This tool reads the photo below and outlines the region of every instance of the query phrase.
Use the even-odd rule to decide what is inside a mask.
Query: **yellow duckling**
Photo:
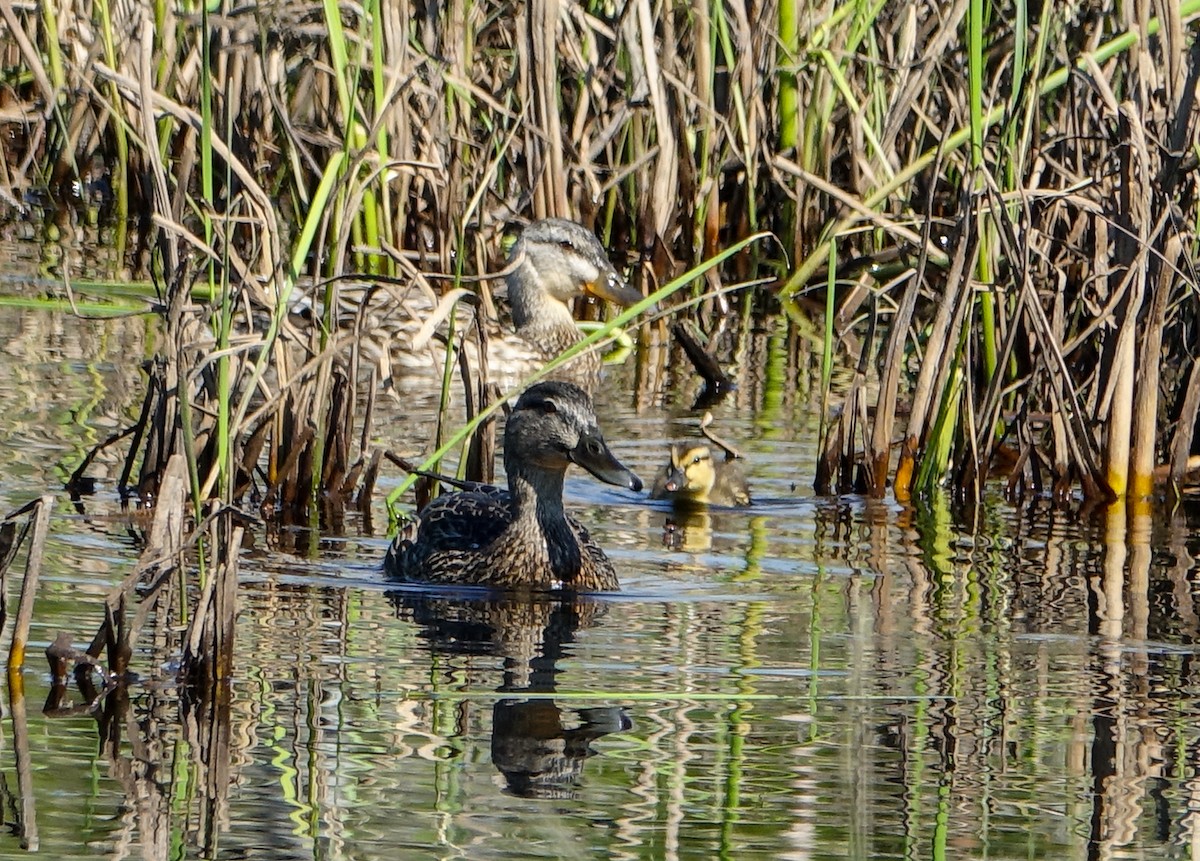
[[[748,506],[751,501],[748,482],[736,460],[715,461],[707,444],[691,445],[671,445],[670,460],[660,471],[650,495],[651,499],[667,499],[677,506]]]

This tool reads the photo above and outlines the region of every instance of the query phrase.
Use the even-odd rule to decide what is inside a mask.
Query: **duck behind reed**
[[[511,320],[511,329],[493,321],[487,325],[487,358],[490,377],[508,389],[584,338],[568,304],[578,297],[595,297],[626,307],[642,299],[640,292],[629,285],[609,260],[606,249],[592,232],[574,221],[554,217],[532,221],[522,230],[509,252],[500,298],[506,298]],[[362,282],[338,286],[338,328],[355,333],[390,374],[393,367],[402,376],[423,375],[440,378],[445,357],[444,330],[451,309],[428,286],[415,282],[407,285]],[[599,373],[602,357],[592,349],[556,370],[551,377],[592,384]],[[459,303],[454,329],[474,370],[480,363],[468,301]],[[321,314],[320,305],[311,295],[296,304],[297,315]],[[429,322],[441,323],[440,331]]]

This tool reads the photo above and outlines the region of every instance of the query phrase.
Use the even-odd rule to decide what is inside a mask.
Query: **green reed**
[[[64,64],[62,48],[56,38],[48,38],[45,44],[46,55],[48,59],[50,82],[57,92],[63,92],[66,84],[66,74]],[[43,19],[43,25],[47,33],[54,34],[58,33],[58,16],[55,4],[47,3],[39,6]]]
[[[778,100],[779,108],[779,147],[785,150],[796,146],[799,136],[799,121],[800,94],[797,79],[798,56],[800,44],[800,3],[780,3],[778,9],[779,58],[778,65],[780,71]]]
[[[520,382],[512,392],[506,392],[482,408],[447,439],[417,467],[419,471],[429,471],[456,447],[460,445],[488,419],[503,407],[511,397],[594,347],[614,338],[616,333],[640,315],[692,283],[698,278],[753,243],[765,238],[769,234],[756,234],[732,245],[713,257],[704,261],[671,281],[639,302],[627,308],[551,360],[543,367]],[[395,517],[397,500],[409,490],[419,477],[418,472],[413,472],[387,496],[387,506]]]
[[[970,168],[974,181],[978,181],[980,171],[984,170],[984,142],[983,81],[984,71],[983,43],[986,18],[990,12],[990,4],[982,0],[970,0],[967,13],[968,89],[970,125]],[[979,333],[982,340],[984,372],[989,380],[996,372],[996,320],[994,295],[991,289],[994,283],[991,229],[986,214],[982,214],[977,229],[980,236],[979,251],[976,268],[978,281],[982,288],[979,293]]]
[[[896,489],[897,495],[928,494],[943,481],[951,462],[961,465],[979,456],[986,460],[1006,425],[998,421],[1002,387],[1011,405],[1019,409],[1031,397],[1053,396],[1053,409],[1065,411],[1057,444],[1070,446],[1070,459],[1084,474],[1085,493],[1107,494],[1104,479],[1092,472],[1088,420],[1098,426],[1134,411],[1128,408],[1090,417],[1071,381],[1072,371],[1060,354],[1061,333],[1043,323],[1027,335],[1043,354],[1055,357],[1048,368],[1028,367],[1013,350],[1015,330],[1028,327],[1036,299],[1030,293],[1022,238],[998,243],[995,221],[1003,212],[1011,222],[1030,213],[1019,206],[1020,192],[1045,112],[1061,111],[1079,117],[1062,91],[1073,68],[1089,76],[1137,43],[1133,33],[1122,34],[1057,69],[1046,73],[1048,34],[1053,31],[1052,7],[1043,7],[1032,52],[1025,49],[1024,39],[1008,65],[1012,82],[1007,99],[985,92],[985,69],[996,68],[992,35],[998,7],[978,0],[967,5],[962,44],[968,72],[965,99],[968,123],[938,136],[936,146],[926,149],[862,197],[851,214],[839,213],[824,223],[818,240],[784,287],[784,296],[797,295],[820,276],[822,267],[833,267],[832,249],[861,236],[860,227],[872,221],[916,180],[935,169],[951,189],[960,181],[970,203],[956,229],[976,236],[968,267],[974,278],[954,280],[940,290],[971,290],[976,312],[967,319],[947,316],[943,343],[959,344],[953,351],[925,354],[924,364],[954,362],[959,371],[938,374],[932,402],[937,405],[922,418],[914,411],[910,425],[911,454],[902,454]],[[1121,306],[1133,315],[1119,323],[1123,329],[1148,314],[1153,338],[1167,323],[1163,288],[1154,307]],[[817,52],[835,90],[856,115],[864,113],[827,55]],[[1003,318],[996,311],[998,270],[1022,286],[1009,297]],[[1144,405],[1160,392],[1156,374],[1151,374],[1138,389],[1118,388]],[[948,255],[927,245],[920,254],[941,268],[951,265]],[[1142,248],[1165,241],[1161,229],[1139,231]],[[1109,367],[1090,369],[1087,385],[1103,389]],[[1145,454],[1153,445],[1142,442],[1140,474],[1147,475],[1154,462]],[[810,109],[820,119],[809,127],[822,127],[828,110],[815,98]],[[868,123],[861,130],[869,152],[876,150],[877,139]],[[1025,33],[1029,27],[1023,2],[1017,4],[1016,23]],[[1149,351],[1128,363],[1147,367],[1158,362]],[[978,465],[962,474],[978,493]],[[917,480],[911,486],[906,456],[917,459]],[[1200,7],[1190,2],[1180,9],[1182,16],[1197,15]],[[940,165],[961,165],[959,180]],[[1110,427],[1110,438],[1137,431]],[[960,163],[953,153],[965,145],[969,149]],[[1109,254],[1108,242],[1100,242],[1098,256]],[[1152,411],[1143,405],[1137,415],[1147,417]],[[1148,30],[1155,33],[1161,24],[1153,19]],[[1140,439],[1149,440],[1154,434],[1141,430]],[[877,480],[874,488],[881,493],[886,485]],[[1120,446],[1109,449],[1122,459]],[[962,302],[951,294],[944,301]],[[975,391],[982,379],[985,391]],[[1143,482],[1140,494],[1151,489]]]

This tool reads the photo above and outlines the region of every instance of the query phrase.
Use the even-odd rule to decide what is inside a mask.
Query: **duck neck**
[[[526,466],[511,467],[507,464],[509,489],[515,505],[514,527],[527,534],[539,534],[544,537],[550,568],[555,579],[567,582],[577,577],[580,571],[581,557],[578,541],[566,517],[562,502],[564,471],[539,469]]]
[[[548,293],[537,282],[537,276],[525,262],[511,276],[508,292],[514,326],[519,334],[528,339],[535,339],[555,332],[568,331],[574,333],[576,329],[574,319],[566,304]]]

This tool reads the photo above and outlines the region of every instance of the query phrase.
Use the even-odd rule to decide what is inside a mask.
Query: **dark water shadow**
[[[490,748],[493,764],[505,779],[506,791],[520,797],[550,799],[573,798],[586,760],[597,753],[590,744],[602,736],[631,729],[633,723],[623,707],[602,705],[583,708],[562,706],[553,698],[560,664],[579,631],[592,626],[606,612],[603,599],[585,596],[511,595],[484,589],[463,589],[420,591],[412,588],[387,592],[399,618],[415,623],[434,655],[496,656],[503,659],[502,684],[496,689],[505,695],[493,705]]]

